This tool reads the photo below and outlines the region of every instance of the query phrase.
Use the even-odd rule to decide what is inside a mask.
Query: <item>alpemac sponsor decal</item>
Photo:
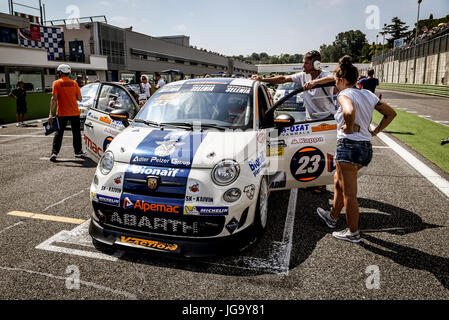
[[[142,211],[145,213],[149,212],[152,213],[169,213],[182,214],[182,206],[173,205],[147,202],[144,200],[138,200],[134,202],[132,207],[133,209]],[[126,205],[123,206],[126,207]]]
[[[184,209],[184,214],[187,215],[195,215],[200,216],[198,215],[207,216],[227,216],[229,212],[229,208],[227,207],[213,207],[193,206],[185,206]]]

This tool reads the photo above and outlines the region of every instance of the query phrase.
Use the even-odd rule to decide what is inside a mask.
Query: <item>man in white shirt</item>
[[[316,120],[323,119],[335,113],[335,106],[332,99],[334,87],[317,88],[313,89],[316,85],[334,81],[334,76],[329,72],[321,70],[320,64],[321,56],[319,52],[314,50],[309,52],[304,56],[303,67],[304,71],[290,76],[279,76],[268,78],[263,78],[259,76],[253,76],[252,79],[273,84],[280,84],[290,82],[294,82],[304,87],[305,91],[303,97],[306,110],[306,119]]]
[[[164,86],[166,83],[165,81],[158,72],[155,72],[155,78],[156,84],[155,86],[152,82],[151,87],[155,90],[157,90]]]

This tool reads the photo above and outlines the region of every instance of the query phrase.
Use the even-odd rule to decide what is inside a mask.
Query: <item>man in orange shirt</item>
[[[57,110],[56,114],[59,121],[59,130],[57,130],[53,141],[52,154],[49,161],[55,162],[61,147],[65,128],[66,128],[67,122],[70,121],[72,130],[74,151],[77,158],[84,158],[85,154],[82,150],[82,143],[80,127],[80,113],[77,102],[82,100],[80,89],[77,83],[69,78],[71,71],[70,65],[62,64],[57,68],[57,72],[60,79],[53,82],[53,88],[48,122],[51,126],[55,114],[56,104],[57,106]]]

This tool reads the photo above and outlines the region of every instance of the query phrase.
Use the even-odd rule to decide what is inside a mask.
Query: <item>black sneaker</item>
[[[86,153],[85,153],[81,151],[82,152],[75,153],[75,157],[77,158],[84,159],[86,158]]]
[[[444,145],[449,143],[449,138],[447,139],[445,139],[441,140],[441,145]]]
[[[56,162],[57,156],[57,154],[53,153],[49,159],[51,162]]]

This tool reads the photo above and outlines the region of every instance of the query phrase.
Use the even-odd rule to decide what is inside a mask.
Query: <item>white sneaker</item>
[[[323,219],[329,228],[335,228],[338,221],[331,217],[331,212],[325,210],[320,207],[317,208],[317,213],[320,218]]]
[[[16,123],[16,127],[19,127],[20,125],[20,123]]]
[[[338,239],[348,241],[354,243],[358,243],[362,240],[361,239],[359,231],[354,232],[354,233],[349,230],[349,228],[347,228],[343,230],[338,232],[334,232],[333,231],[332,236]]]

